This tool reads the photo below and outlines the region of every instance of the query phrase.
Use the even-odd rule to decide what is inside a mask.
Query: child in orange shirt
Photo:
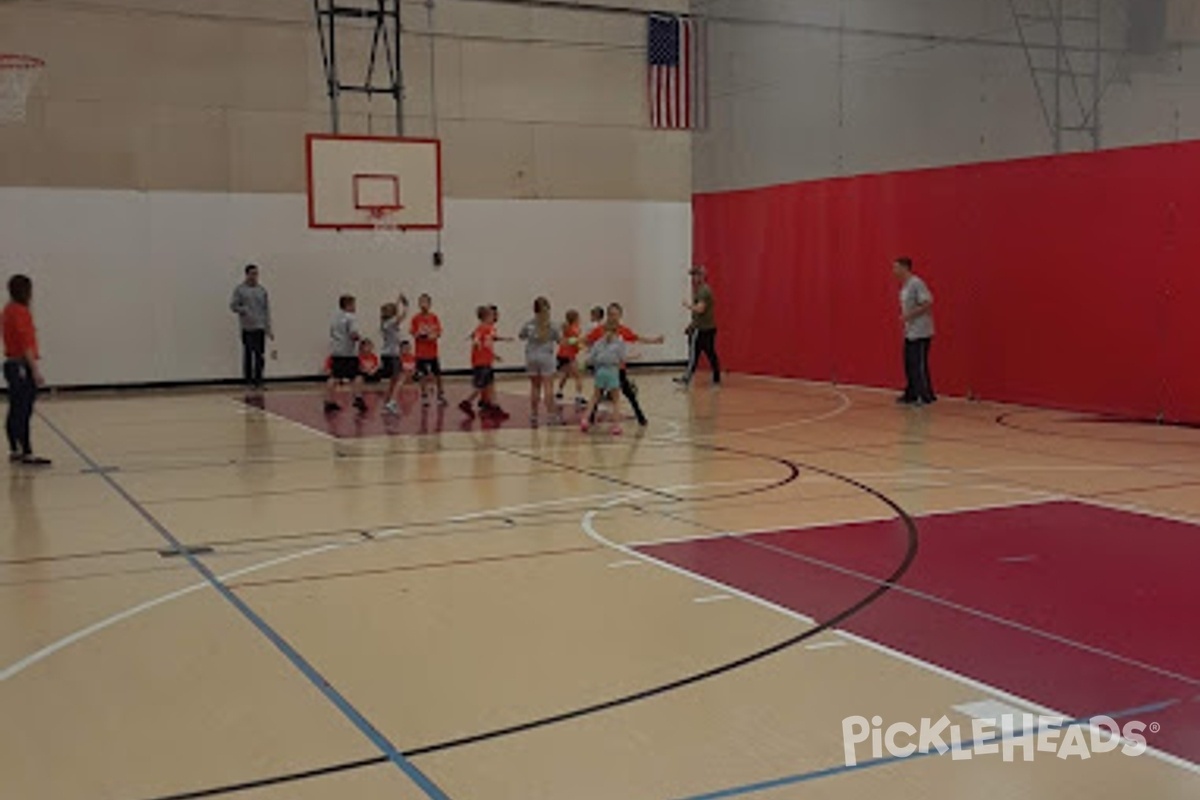
[[[382,365],[381,359],[375,350],[373,340],[364,337],[359,346],[359,369],[365,381],[372,382],[379,380],[379,372]]]
[[[475,413],[472,404],[478,397],[480,405],[480,414],[486,415],[499,419],[507,419],[509,415],[498,406],[495,397],[495,387],[494,364],[498,359],[493,346],[498,339],[495,328],[495,313],[490,307],[481,305],[477,309],[477,317],[479,324],[471,335],[472,393],[458,405],[469,418],[475,418]]]
[[[442,328],[439,318],[431,311],[432,301],[428,294],[422,294],[418,301],[420,311],[411,320],[410,331],[415,340],[416,360],[416,376],[420,383],[423,405],[429,405],[428,388],[428,380],[432,377],[435,382],[439,405],[443,406],[447,403],[443,389],[439,356],[438,341],[442,334]]]
[[[576,391],[575,404],[580,407],[585,406],[588,402],[583,396],[583,384],[577,361],[583,342],[580,315],[577,310],[571,309],[566,314],[557,355],[557,365],[560,378],[555,398],[561,403],[564,397],[563,391],[569,378],[573,378]]]

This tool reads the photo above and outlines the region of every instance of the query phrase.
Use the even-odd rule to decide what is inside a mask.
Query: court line
[[[263,415],[283,422],[333,442],[351,444],[356,440],[352,439],[343,439],[273,411],[266,408],[265,405],[259,406],[234,398],[229,398],[230,402],[236,405],[240,405],[246,409],[252,409]]]
[[[747,536],[770,533],[817,530],[832,527],[844,527],[854,525],[888,521],[896,517],[879,514],[855,518],[849,521],[825,521],[802,525],[774,526],[733,531],[728,530],[714,531],[703,534],[665,538],[654,540],[645,540],[628,543],[629,547],[638,548],[706,541],[722,538]],[[1039,505],[1053,501],[1047,499],[1038,498],[1025,501],[1003,503],[970,505],[954,509],[941,509],[913,515],[918,520],[929,517],[942,516],[991,510],[999,510]],[[697,527],[708,527],[699,522],[689,522]]]
[[[1007,691],[918,658],[875,641],[842,629],[834,629],[831,633],[879,653],[1020,707],[1029,709],[1045,716],[1068,718],[1068,715]],[[601,534],[594,524],[595,516],[605,509],[591,509],[581,521],[581,525],[588,536],[630,557],[642,559],[648,563],[716,589],[731,593],[754,604],[788,617],[810,624],[815,621],[809,616],[728,584],[684,568],[611,540]],[[1200,775],[1200,765],[1149,746],[1146,752],[1162,762]]]
[[[143,506],[108,472],[98,471],[95,475],[103,481],[170,545],[175,548],[193,569],[268,640],[353,725],[402,772],[432,800],[451,800],[444,791],[401,753],[389,739],[378,729],[278,632],[216,576],[205,564],[185,547],[175,535]],[[99,465],[45,414],[38,413],[41,419],[77,456],[95,470]]]
[[[102,619],[49,644],[0,670],[0,683],[8,680],[63,649],[132,617],[195,591],[210,587],[208,583],[200,582],[176,591],[168,593]],[[483,519],[507,513],[559,506],[599,502],[612,498],[615,493],[602,493],[496,507],[454,516],[435,522],[416,523],[412,526],[384,528],[375,532],[373,541],[383,541],[408,533],[413,526],[446,525]],[[319,555],[327,552],[370,544],[367,540],[356,539],[321,545],[235,570],[219,576],[224,581],[257,572],[292,561]],[[669,487],[678,490],[724,485],[745,485],[749,483],[763,483],[763,478],[749,481],[731,481]],[[350,533],[350,531],[340,531],[330,535]]]
[[[552,715],[432,744],[408,749],[408,756],[415,757],[453,749],[530,731],[638,702],[712,678],[765,658],[817,635],[866,608],[886,593],[888,587],[879,587],[865,596],[856,603],[816,626],[788,639],[733,661],[637,692]],[[286,783],[333,771],[369,766],[382,762],[377,758],[327,766],[314,770],[276,776],[163,797],[157,800],[182,800],[186,798],[210,797],[253,788]],[[903,510],[878,491],[845,478],[841,478],[892,507],[908,526],[910,543],[908,551],[896,570],[894,579],[899,580],[915,559],[917,551],[917,530]],[[769,483],[758,490],[771,490],[795,480],[799,474],[799,466],[778,457],[758,455],[758,457],[788,464],[790,475],[781,482]],[[617,495],[614,500],[619,501],[627,496],[644,496],[647,492],[636,492],[628,495]],[[818,467],[808,467],[819,472]]]
[[[905,763],[935,756],[939,757],[953,752],[953,747],[942,753],[935,749],[916,752],[908,756],[887,756],[851,765],[843,764],[780,778],[772,779],[702,794],[689,796],[680,800],[726,800],[775,789],[898,763]],[[1106,716],[1114,720],[1139,716],[1167,709],[1181,703],[1178,698],[1105,714],[1098,714],[1070,719],[1056,715],[1062,722],[1043,725],[1039,722],[1035,728],[1028,730],[1023,729],[1011,732],[1010,739],[1022,739],[1047,731],[1059,730],[1072,726],[1086,724],[1097,717]],[[1002,733],[991,736],[970,740],[961,744],[957,750],[963,752],[973,751],[976,747],[1001,742],[1005,738]]]
[[[895,591],[921,600],[972,616],[1039,638],[1079,650],[1121,664],[1200,688],[1200,679],[1112,652],[1103,648],[1063,636],[907,586],[894,586]],[[820,559],[740,535],[727,537],[734,541],[791,559],[812,565],[871,584],[880,584],[882,580],[868,574]]]

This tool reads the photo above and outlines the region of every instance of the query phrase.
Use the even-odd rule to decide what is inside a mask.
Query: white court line
[[[643,562],[636,560],[623,560],[608,564],[607,566],[612,569],[619,569],[637,566],[641,566]]]
[[[197,591],[213,588],[210,583],[201,582],[167,593],[106,617],[61,638],[0,669],[0,684],[64,649],[131,618]],[[318,546],[249,566],[218,576],[222,582],[290,562],[350,547],[357,547],[404,534],[408,530],[400,527],[380,530],[372,533],[373,539],[359,539]],[[459,515],[442,520],[445,525],[526,510],[564,505],[575,505],[605,501],[619,495],[610,492],[498,507]],[[748,481],[729,481],[700,484],[665,487],[665,491],[689,489],[718,485],[742,485]],[[761,478],[750,482],[762,482]]]
[[[706,604],[731,600],[735,598],[726,594],[714,594],[716,595],[711,595],[694,598],[692,602],[699,604]]]
[[[321,437],[327,440],[339,443],[351,444],[352,442],[341,439],[325,431],[320,430],[278,413],[262,407],[253,406],[235,398],[229,398],[230,402],[241,405],[246,409],[252,409],[263,415],[267,416]]]
[[[588,511],[581,520],[581,528],[588,537],[600,544],[635,558],[640,558],[662,569],[736,596],[775,612],[810,625],[816,624],[815,620],[805,615],[729,585],[643,553],[608,539],[598,532],[593,522],[600,512],[621,503],[624,499],[619,497]],[[1023,707],[1041,715],[1071,719],[1070,715],[1055,710],[1006,691],[917,658],[844,630],[832,629],[830,633],[920,669],[927,671],[994,697]],[[1195,774],[1200,774],[1200,765],[1148,746],[1146,753],[1163,762]]]
[[[848,521],[825,521],[797,525],[765,527],[732,531],[727,530],[695,535],[631,542],[628,546],[637,548],[705,541],[722,538],[738,538],[771,533],[816,530],[824,528],[841,527],[876,522],[882,522],[896,519],[895,514],[882,513],[861,517]],[[1039,498],[1024,501],[1003,503],[969,505],[953,509],[941,509],[913,515],[914,519],[961,514],[991,510],[1001,510],[1039,505],[1049,501]]]
[[[845,641],[837,640],[833,640],[831,641],[819,642],[811,644],[805,645],[805,650],[815,651],[832,648],[844,647],[847,643]]]
[[[137,605],[106,618],[66,636],[12,664],[0,671],[0,682],[4,682],[55,653],[112,626],[159,606],[206,588],[212,588],[212,584],[206,581],[190,585]],[[280,557],[243,568],[218,576],[221,581],[237,578],[302,558],[343,547],[343,543],[325,545],[303,552]]]

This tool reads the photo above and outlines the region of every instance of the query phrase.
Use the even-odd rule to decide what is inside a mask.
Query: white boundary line
[[[638,495],[633,494],[615,498],[585,513],[580,523],[584,534],[598,543],[631,557],[643,559],[648,563],[718,590],[727,592],[755,604],[810,625],[817,622],[810,617],[752,594],[638,551],[607,539],[595,527],[594,520],[598,514]],[[901,652],[884,645],[840,629],[831,629],[829,632],[882,654],[948,679],[986,694],[1042,715],[1070,719],[1070,715],[1055,710],[1006,691]],[[1148,746],[1147,753],[1163,762],[1200,776],[1200,765]]]
[[[199,582],[151,599],[106,617],[61,638],[0,669],[0,684],[10,679],[68,647],[138,615],[198,591],[212,588],[208,582]],[[372,539],[357,539],[317,546],[238,569],[218,576],[222,582],[264,570],[290,562],[400,536],[407,532],[407,528],[397,527],[372,532]],[[577,505],[604,501],[614,497],[614,493],[586,495],[498,507],[454,516],[442,520],[443,524],[451,524],[526,510],[564,505]],[[733,481],[666,487],[667,491],[726,485],[742,485],[746,483],[760,483],[762,478],[750,481]]]

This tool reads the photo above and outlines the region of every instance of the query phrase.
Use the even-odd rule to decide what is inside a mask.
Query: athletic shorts
[[[595,368],[595,388],[602,391],[608,391],[620,389],[620,379],[618,367],[608,366],[599,366]]]
[[[472,385],[474,389],[481,390],[485,389],[493,384],[495,380],[495,375],[493,367],[487,366],[478,366],[472,368]]]
[[[558,372],[564,371],[567,367],[575,362],[575,358],[561,356],[557,356],[556,360]]]
[[[527,359],[526,364],[527,373],[532,376],[553,376],[557,371],[554,358],[549,356]]]
[[[385,355],[381,359],[381,365],[380,369],[376,374],[379,379],[389,379],[399,374],[400,370],[400,360],[399,356]]]
[[[331,365],[330,376],[337,380],[353,380],[361,375],[359,359],[355,356],[334,356],[331,360]]]
[[[436,358],[431,359],[418,359],[416,366],[416,376],[420,378],[428,376],[441,376],[440,360]]]

